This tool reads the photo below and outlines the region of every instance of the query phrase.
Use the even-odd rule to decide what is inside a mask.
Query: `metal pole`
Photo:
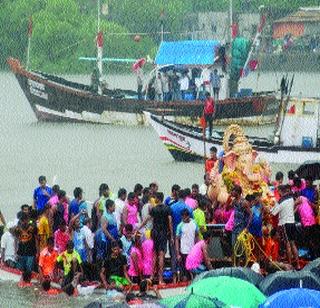
[[[97,0],[97,32],[101,31],[100,30],[100,21],[101,9],[101,5],[100,0]]]
[[[229,10],[230,26],[230,42],[232,42],[233,36],[233,1],[231,0],[229,0]]]
[[[99,72],[98,89],[98,93],[101,94],[102,94],[101,84],[101,80],[103,72],[103,65],[102,61],[103,53],[103,48],[102,46],[98,46],[98,42],[97,45],[97,67]],[[97,36],[101,35],[100,34],[100,21],[101,9],[101,5],[100,0],[97,0]]]
[[[28,70],[30,62],[30,57],[31,41],[31,36],[29,36],[28,39],[27,55],[26,64],[26,69]]]

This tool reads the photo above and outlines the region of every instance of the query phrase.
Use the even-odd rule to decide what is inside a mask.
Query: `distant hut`
[[[273,22],[273,39],[283,39],[286,35],[290,34],[294,37],[308,36],[320,33],[320,7],[309,7],[305,8],[301,8],[293,14],[280,19]]]

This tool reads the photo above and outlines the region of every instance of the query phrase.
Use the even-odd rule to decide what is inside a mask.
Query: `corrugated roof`
[[[320,22],[320,10],[316,8],[312,9],[312,8],[308,9],[302,9],[291,15],[289,15],[285,17],[275,21],[274,23],[294,22]]]
[[[163,42],[162,42],[155,60],[155,64],[162,65],[170,64],[179,65],[213,65],[216,57],[215,52],[216,48],[220,46],[219,42],[215,40],[193,40],[191,41]]]

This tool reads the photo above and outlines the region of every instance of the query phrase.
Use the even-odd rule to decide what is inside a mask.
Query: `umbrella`
[[[314,180],[316,180],[320,179],[320,161],[306,161],[300,166],[299,167],[295,172],[300,178],[305,178],[310,177]]]
[[[260,283],[259,287],[262,292],[268,296],[269,296],[279,291],[294,288],[307,288],[311,289],[320,290],[320,279],[315,275],[309,271],[305,270],[300,271],[285,271],[273,273],[268,276]]]
[[[255,272],[249,268],[243,267],[223,267],[225,268],[221,268],[205,272],[197,276],[194,280],[194,282],[203,279],[207,278],[212,277],[226,276],[233,277],[248,281],[256,286],[258,286],[263,279],[263,276]]]
[[[217,299],[216,298],[212,298],[208,296],[196,295],[198,294],[193,293],[193,289],[191,287],[191,292],[188,294],[184,294],[163,299],[159,302],[165,307],[170,308],[192,308],[211,307],[215,308],[226,307],[226,305]]]
[[[113,303],[109,301],[95,301],[85,306],[84,308],[124,308],[131,307],[125,303]]]
[[[306,270],[311,272],[315,275],[320,279],[320,258],[318,258],[314,260],[308,264],[303,268],[303,271],[307,271]]]
[[[254,308],[265,301],[266,297],[252,284],[244,280],[232,277],[224,276],[218,277],[213,277],[200,280],[192,284],[188,289],[193,288],[194,293],[198,295],[208,296],[215,297],[229,306],[233,306],[245,308]]]
[[[320,307],[320,293],[319,291],[301,288],[296,289],[284,290],[274,294],[267,299],[265,303],[259,306],[261,308],[274,308],[285,307],[289,308],[304,307]]]
[[[145,58],[141,58],[139,59],[132,65],[132,69],[135,71],[142,67],[146,62],[146,59]]]

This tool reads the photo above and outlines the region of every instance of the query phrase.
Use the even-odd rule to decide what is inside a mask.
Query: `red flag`
[[[250,71],[255,71],[258,67],[259,63],[258,60],[254,59],[253,59],[251,60],[250,60],[248,64]]]
[[[202,114],[202,117],[200,117],[199,122],[200,126],[204,129],[206,128],[206,121],[204,116]]]
[[[32,35],[33,25],[32,16],[30,16],[28,26],[28,36],[31,37]]]
[[[98,48],[102,48],[103,46],[104,41],[103,37],[103,33],[101,30],[99,33],[98,31],[97,40],[97,46]]]
[[[238,23],[233,23],[231,27],[232,33],[232,38],[236,38],[238,34]]]
[[[261,33],[266,22],[266,16],[264,15],[262,15],[260,19],[260,23],[258,28],[258,32]]]

